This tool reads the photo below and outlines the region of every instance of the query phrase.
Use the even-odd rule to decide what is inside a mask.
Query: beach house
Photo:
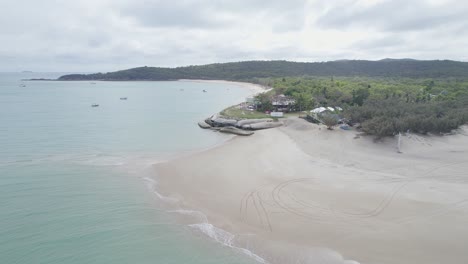
[[[283,95],[285,94],[281,94],[279,95],[273,96],[271,100],[271,103],[276,112],[286,112],[295,111],[295,106],[296,102],[295,99],[289,96]]]

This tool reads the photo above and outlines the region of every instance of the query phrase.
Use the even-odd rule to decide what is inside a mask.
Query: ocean
[[[192,263],[242,264],[258,263],[259,259],[246,250],[232,247],[230,243],[231,235],[215,229],[201,219],[188,224],[177,220],[178,209],[169,210],[162,204],[156,191],[157,179],[152,178],[151,164],[212,147],[225,141],[232,136],[199,129],[196,122],[230,105],[241,102],[253,92],[244,87],[227,83],[179,82],[94,82],[20,81],[31,78],[57,78],[61,73],[0,73],[0,263],[10,264],[19,263],[23,264],[56,263],[64,264],[101,263]],[[90,106],[99,103],[99,108]]]

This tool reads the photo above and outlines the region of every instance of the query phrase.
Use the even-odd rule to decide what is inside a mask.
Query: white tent
[[[317,108],[316,108],[310,111],[312,113],[318,114],[323,112],[327,110],[327,108],[323,107],[319,107]]]

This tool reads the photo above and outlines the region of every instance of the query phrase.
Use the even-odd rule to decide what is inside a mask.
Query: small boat
[[[20,87],[26,87],[26,85],[25,84],[21,84]]]
[[[129,98],[125,97],[121,97],[120,100],[127,100]]]
[[[92,104],[91,107],[99,107],[99,104]]]
[[[204,90],[202,91],[206,93],[208,91]]]

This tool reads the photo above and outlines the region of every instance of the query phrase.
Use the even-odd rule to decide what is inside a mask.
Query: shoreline
[[[272,89],[272,87],[262,85],[248,82],[233,81],[221,80],[216,80],[194,79],[185,79],[163,80],[62,80],[56,79],[40,78],[35,79],[22,79],[19,81],[51,81],[74,82],[187,82],[210,83],[217,83],[230,84],[247,88],[254,93],[254,95],[261,93],[266,92]]]
[[[270,87],[261,85],[247,82],[238,82],[234,81],[218,80],[213,80],[193,79],[180,79],[176,81],[183,82],[188,82],[209,83],[215,83],[230,84],[246,88],[253,92],[252,96],[262,93],[267,92],[273,88]]]
[[[325,259],[329,263],[414,263],[441,263],[441,256],[446,262],[457,263],[468,261],[468,255],[459,249],[464,236],[468,234],[468,229],[462,224],[468,215],[468,194],[464,194],[468,183],[460,179],[468,163],[458,152],[468,152],[468,137],[460,135],[437,138],[414,135],[405,136],[403,142],[403,154],[397,154],[394,139],[388,139],[380,143],[374,143],[368,138],[355,138],[355,132],[338,130],[330,131],[297,119],[288,119],[285,127],[262,131],[249,138],[234,137],[218,146],[164,163],[154,164],[158,189],[163,195],[176,199],[179,209],[202,212],[211,227],[234,234],[235,246],[246,249],[272,264],[289,263],[301,258],[305,264]],[[448,246],[439,237],[453,236]],[[436,254],[437,250],[445,250],[447,255]],[[447,180],[442,177],[448,173],[454,175]],[[435,224],[424,219],[437,218]],[[426,234],[428,229],[433,230],[433,234]],[[401,242],[400,236],[407,237]]]
[[[257,84],[241,82],[236,82],[221,80],[200,80],[182,79],[179,80],[175,80],[175,82],[191,82],[208,83],[212,83],[231,84],[245,88],[246,88],[251,92],[250,96],[254,96],[260,93],[266,92],[273,88],[267,87]],[[180,152],[167,157],[167,159],[158,162],[154,162],[153,165],[159,164],[160,163],[164,163],[183,158],[187,157],[208,151],[215,148],[220,147],[236,138],[236,135],[232,134],[224,134],[227,138],[224,140],[208,147],[196,150],[186,151]],[[220,132],[213,131],[213,133],[218,133]],[[197,126],[195,122],[193,126]]]
[[[191,227],[193,231],[198,231],[208,238],[252,259],[260,263],[268,263],[267,261],[246,247],[234,244],[232,240],[236,239],[236,235],[211,224],[208,220],[207,216],[201,211],[193,210],[174,205],[179,203],[180,200],[164,193],[160,188],[159,178],[156,176],[151,177],[144,177],[143,179],[147,184],[148,189],[156,195],[159,200],[167,209],[167,213],[180,215],[179,220],[183,221],[188,219],[187,226]],[[216,144],[202,149],[175,154],[167,159],[156,162],[152,164],[153,168],[163,164],[185,158],[187,158],[219,148],[236,140],[237,136],[233,134],[227,134],[229,138]],[[273,88],[257,84],[242,82],[238,82],[222,80],[203,80],[181,79],[173,81],[182,82],[216,83],[235,85],[249,90],[253,96],[270,91]],[[201,222],[191,223],[195,219],[201,219]]]

